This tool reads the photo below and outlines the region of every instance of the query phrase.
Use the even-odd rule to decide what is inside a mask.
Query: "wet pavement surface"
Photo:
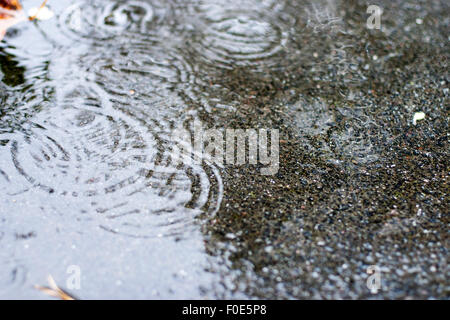
[[[81,270],[81,287],[70,292],[82,299],[205,299],[238,298],[286,299],[450,298],[448,183],[448,105],[449,1],[226,1],[141,0],[137,1],[59,1],[49,2],[57,17],[47,21],[20,24],[9,30],[0,48],[0,298],[49,298],[32,287],[45,284],[48,273],[64,288],[70,265]],[[279,170],[275,175],[261,175],[261,165],[217,165],[211,162],[175,163],[171,157],[173,129],[182,126],[191,130],[196,120],[216,129],[278,129],[280,133]],[[367,28],[368,5],[382,6],[381,30]],[[366,285],[369,266],[378,267],[382,287],[374,295]],[[23,0],[24,7],[38,4]],[[423,112],[425,119],[413,119]]]

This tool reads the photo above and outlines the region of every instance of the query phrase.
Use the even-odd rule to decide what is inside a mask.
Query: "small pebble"
[[[425,115],[426,116],[424,112],[416,112],[414,115],[413,120],[413,124],[416,125],[418,120],[419,121],[425,119]]]

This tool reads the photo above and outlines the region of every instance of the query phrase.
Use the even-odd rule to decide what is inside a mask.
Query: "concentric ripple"
[[[193,82],[192,67],[181,58],[170,48],[166,47],[160,42],[155,42],[151,46],[147,43],[137,40],[124,42],[118,41],[113,50],[106,55],[103,50],[93,48],[89,54],[81,57],[80,62],[81,66],[88,66],[87,71],[95,77],[95,81],[116,100],[127,103],[144,104],[151,108],[152,102],[155,98],[164,98],[168,103],[174,95],[170,93],[164,94],[165,90],[175,90]],[[161,113],[167,108],[162,108]],[[178,104],[177,108],[182,107]]]
[[[192,82],[191,66],[176,54],[172,45],[159,38],[162,26],[171,24],[164,17],[170,9],[170,2],[152,1],[80,1],[59,13],[60,35],[50,36],[60,54],[55,52],[46,72],[52,89],[42,102],[33,108],[35,112],[20,121],[14,130],[0,135],[3,150],[9,149],[11,163],[0,163],[0,177],[5,184],[14,185],[12,189],[5,188],[10,197],[27,192],[42,198],[43,211],[63,214],[79,232],[88,224],[97,226],[106,231],[131,237],[183,236],[194,226],[195,217],[202,213],[214,214],[220,206],[222,195],[221,177],[216,167],[208,163],[173,163],[171,153],[171,131],[186,120],[187,109],[180,95],[179,87]],[[67,55],[66,36],[78,42]]]
[[[13,164],[17,171],[24,179],[23,184],[24,192],[44,191],[48,199],[43,202],[53,210],[72,217],[77,221],[93,221],[104,230],[133,237],[147,237],[181,235],[186,233],[198,214],[205,211],[214,213],[220,203],[220,192],[217,188],[220,184],[220,177],[215,169],[201,164],[173,165],[168,150],[169,139],[163,138],[169,134],[163,120],[155,121],[150,114],[138,108],[128,110],[126,106],[113,106],[107,93],[96,84],[86,81],[73,82],[60,88],[56,98],[56,107],[46,108],[28,122],[23,135],[15,134],[9,143]]]
[[[199,6],[203,23],[201,27],[201,34],[198,43],[194,43],[196,52],[202,59],[204,63],[229,69],[238,66],[244,66],[271,65],[277,63],[275,57],[282,52],[286,43],[291,20],[280,16],[269,8],[265,10],[252,11],[250,2],[244,8],[235,4],[217,2],[212,4],[207,3]]]
[[[153,25],[159,23],[165,19],[167,14],[167,4],[163,2],[153,1],[151,3],[144,1],[78,1],[64,11],[59,20],[60,25],[63,31],[72,37],[77,39],[92,40],[103,40],[112,39],[117,36],[123,34],[128,34],[134,37],[137,34],[151,34],[154,30]]]
[[[248,65],[273,56],[280,50],[283,44],[283,31],[276,26],[264,21],[260,21],[252,17],[243,15],[239,16],[229,13],[230,15],[212,22],[208,31],[202,41],[202,45],[205,49],[204,56],[212,62],[215,61],[224,66],[235,65]]]

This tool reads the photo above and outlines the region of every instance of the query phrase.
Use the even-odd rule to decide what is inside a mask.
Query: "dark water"
[[[366,1],[105,1],[60,1],[49,2],[57,16],[46,22],[24,23],[10,30],[0,47],[0,298],[45,298],[31,286],[44,283],[49,273],[64,287],[69,265],[79,266],[82,273],[81,289],[72,291],[81,298],[371,298],[366,283],[368,265],[379,265],[383,272],[383,289],[376,297],[448,297],[448,141],[448,3],[444,1],[379,1],[384,8],[382,31],[366,29]],[[281,131],[280,170],[276,176],[261,176],[253,165],[219,167],[209,161],[179,165],[172,160],[172,131],[179,126],[191,128],[197,119],[215,128],[275,128]],[[424,111],[427,118],[416,125],[411,124],[415,112]],[[22,1],[25,7],[37,4],[32,1]]]

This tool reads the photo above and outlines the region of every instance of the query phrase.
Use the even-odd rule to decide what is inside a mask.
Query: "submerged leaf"
[[[26,16],[20,4],[17,0],[0,0],[0,42],[6,33],[6,30],[10,27],[18,23],[26,20]]]

